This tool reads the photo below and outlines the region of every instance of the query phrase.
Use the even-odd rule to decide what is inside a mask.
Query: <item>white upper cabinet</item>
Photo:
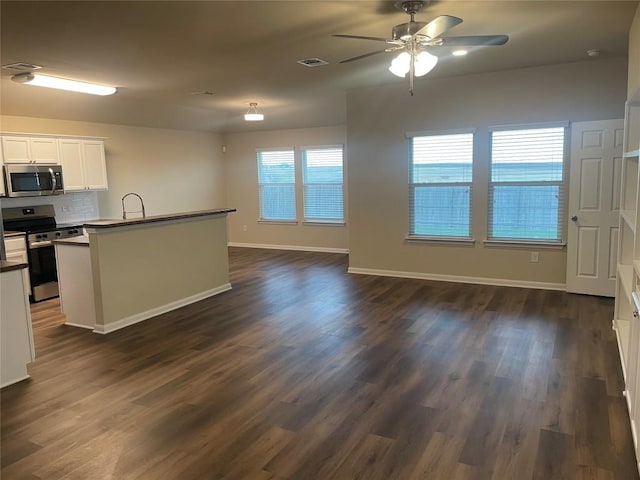
[[[61,163],[63,168],[63,174],[64,190],[67,192],[71,191],[90,190],[105,190],[108,188],[104,147],[104,142],[100,140],[70,139],[60,139],[59,142]]]
[[[31,163],[31,158],[28,137],[16,137],[2,136],[2,146],[4,163]]]
[[[41,163],[52,164],[59,164],[58,141],[56,138],[44,137],[29,137],[29,143],[32,162],[37,164]]]
[[[90,190],[105,190],[108,188],[104,145],[103,141],[95,141],[87,140],[83,142],[84,169],[86,186]]]
[[[81,140],[71,139],[61,139],[59,142],[61,162],[63,170],[63,185],[65,191],[71,191],[86,190],[84,178],[82,155],[82,147]]]
[[[10,136],[2,136],[2,146],[4,163],[9,164],[17,163],[22,164],[59,164],[58,139],[53,137],[21,136]]]

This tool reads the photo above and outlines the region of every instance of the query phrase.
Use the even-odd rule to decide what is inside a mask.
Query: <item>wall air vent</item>
[[[310,58],[308,59],[298,60],[297,63],[304,65],[308,67],[314,67],[328,64],[328,62],[318,58]]]
[[[38,65],[21,62],[9,64],[1,66],[2,69],[11,71],[12,72],[29,72],[43,68],[43,67]]]

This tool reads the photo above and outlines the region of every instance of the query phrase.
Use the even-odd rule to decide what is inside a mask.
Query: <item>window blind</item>
[[[294,149],[286,150],[268,150],[258,151],[257,157],[258,161],[258,174],[260,209],[260,216],[262,220],[285,221],[296,221]]]
[[[471,238],[471,206],[473,151],[473,133],[455,133],[411,137],[409,193],[409,235],[416,237],[448,237]]]
[[[344,221],[343,190],[343,147],[329,147],[307,148],[303,149],[302,161],[303,171],[303,195],[304,217],[307,221],[330,222],[340,222]]]
[[[564,188],[565,127],[551,127],[544,128],[504,130],[491,132],[491,155],[488,218],[488,239],[509,240],[525,240],[561,242],[563,234]]]

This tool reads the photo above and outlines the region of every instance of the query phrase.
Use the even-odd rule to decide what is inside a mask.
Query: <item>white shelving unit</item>
[[[636,458],[640,458],[640,447],[638,440],[640,421],[640,322],[639,314],[640,304],[640,208],[639,187],[640,183],[639,170],[640,146],[640,90],[627,101],[625,110],[624,151],[622,162],[621,197],[621,210],[619,223],[617,281],[614,318],[613,325],[617,338],[625,383],[625,395],[629,412],[636,454]]]

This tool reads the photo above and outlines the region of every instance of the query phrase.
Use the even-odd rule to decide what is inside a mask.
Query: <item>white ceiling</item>
[[[98,97],[25,86],[10,81],[11,72],[1,71],[0,114],[17,115],[170,128],[215,131],[233,131],[287,128],[343,124],[346,119],[345,97],[348,89],[388,83],[405,82],[386,71],[393,54],[386,53],[343,65],[339,60],[380,49],[380,43],[330,37],[336,33],[388,37],[393,26],[409,19],[389,1],[121,1],[43,1],[1,1],[1,65],[22,61],[43,66],[42,73],[118,86],[118,93],[110,97]],[[417,15],[416,20],[425,22],[443,13],[460,17],[465,22],[443,35],[509,34],[510,40],[505,46],[477,48],[465,57],[453,57],[449,48],[438,49],[439,63],[429,76],[441,77],[587,60],[586,50],[600,49],[602,58],[627,56],[629,30],[638,1],[476,1],[436,0]],[[259,123],[246,123],[241,118],[253,100],[267,119]],[[329,65],[311,68],[300,65],[295,61],[313,56],[328,61]],[[416,95],[434,95],[422,87],[417,79]],[[214,95],[198,95],[205,90]]]

